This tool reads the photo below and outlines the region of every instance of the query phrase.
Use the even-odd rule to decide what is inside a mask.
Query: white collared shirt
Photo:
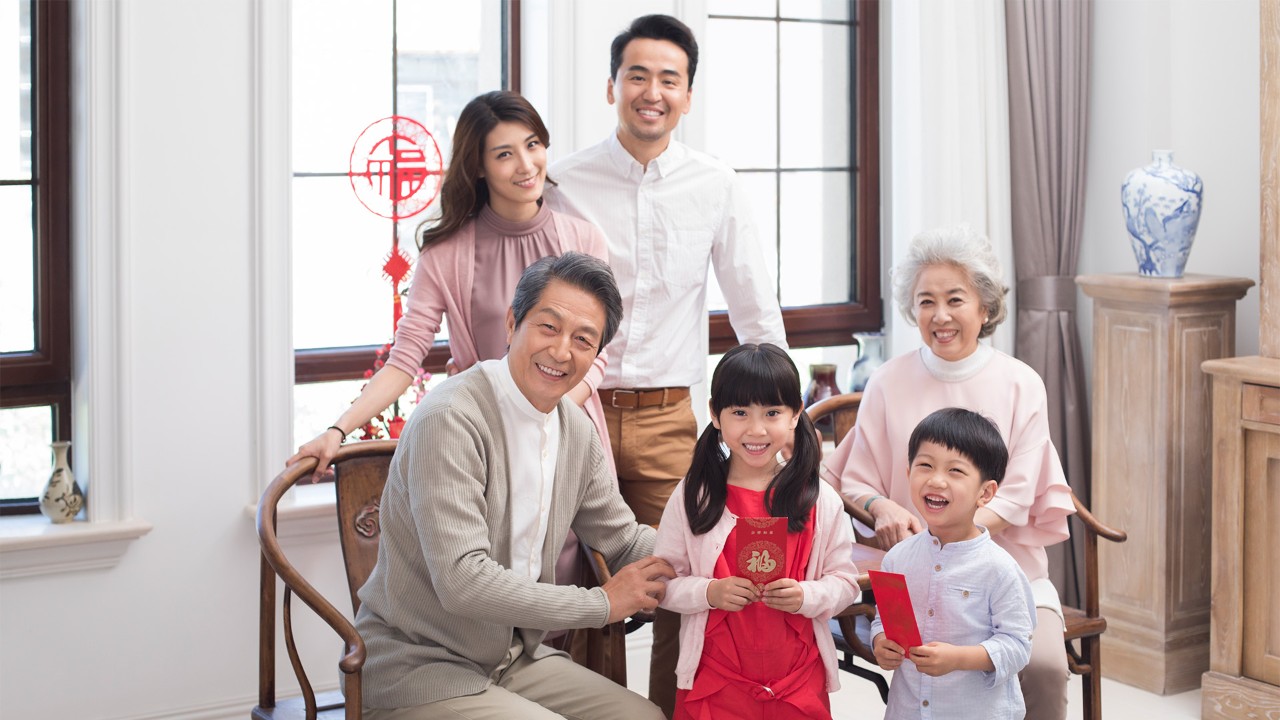
[[[636,161],[612,134],[604,141],[555,163],[548,173],[560,186],[547,186],[546,197],[552,209],[580,217],[598,226],[607,237],[610,259],[623,300],[624,315],[617,334],[609,346],[610,359],[601,388],[689,387],[706,379],[706,281],[708,267],[713,267],[727,303],[731,322],[740,342],[768,342],[787,348],[775,284],[767,270],[747,198],[731,167],[673,140],[666,150],[645,168]]]
[[[479,364],[495,388],[498,404],[502,413],[507,453],[511,515],[511,570],[536,580],[540,577],[542,566],[542,551],[546,537],[560,438],[558,407],[544,414],[533,406],[515,384],[506,358],[485,360]]]

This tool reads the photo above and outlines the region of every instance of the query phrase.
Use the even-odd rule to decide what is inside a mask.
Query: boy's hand
[[[910,657],[919,671],[927,675],[937,677],[959,670],[992,671],[994,667],[985,648],[979,645],[973,646],[958,646],[937,642],[931,642],[919,647],[911,648]]]
[[[803,605],[804,595],[803,590],[798,581],[790,578],[781,578],[765,585],[762,597],[764,604],[768,607],[789,613],[797,613]]]
[[[873,652],[880,667],[885,670],[895,670],[901,666],[904,658],[904,649],[897,643],[888,639],[884,633],[880,633],[873,639]]]
[[[755,584],[746,578],[736,577],[728,577],[711,581],[707,589],[707,599],[709,604],[716,609],[732,612],[740,611],[749,603],[760,599]]]

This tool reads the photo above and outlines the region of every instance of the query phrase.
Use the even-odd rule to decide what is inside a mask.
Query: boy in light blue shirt
[[[904,573],[924,646],[904,649],[884,635],[879,613],[871,627],[874,653],[882,669],[894,670],[885,720],[916,718],[935,720],[983,718],[992,720],[1024,718],[1025,707],[1017,676],[1029,659],[1036,612],[1030,584],[1013,558],[993,541],[985,528],[974,523],[974,513],[993,498],[1007,466],[1008,451],[996,426],[979,414],[959,408],[947,408],[928,415],[914,430],[908,446],[911,497],[929,529],[894,546],[884,557],[882,571]]]

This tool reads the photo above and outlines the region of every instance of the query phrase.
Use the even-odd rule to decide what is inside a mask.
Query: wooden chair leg
[[[1102,676],[1100,662],[1100,637],[1092,636],[1082,640],[1085,652],[1085,656],[1091,668],[1083,686],[1084,716],[1086,720],[1101,720],[1102,716],[1101,705],[1101,684]]]

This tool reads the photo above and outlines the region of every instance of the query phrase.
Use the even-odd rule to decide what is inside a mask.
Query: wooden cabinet
[[[1092,443],[1093,447],[1091,505],[1097,515],[1126,530],[1130,539],[1122,545],[1104,544],[1099,549],[1100,606],[1109,626],[1102,638],[1105,676],[1161,695],[1195,688],[1209,665],[1210,617],[1211,440],[1212,420],[1209,377],[1201,371],[1201,362],[1235,354],[1235,304],[1254,283],[1249,279],[1191,275],[1176,279],[1142,277],[1135,274],[1080,276],[1076,282],[1093,301]]]
[[[1280,358],[1244,357],[1204,362],[1203,369],[1213,377],[1214,446],[1213,461],[1213,553],[1210,670],[1202,676],[1202,718],[1210,719],[1280,718]]]

